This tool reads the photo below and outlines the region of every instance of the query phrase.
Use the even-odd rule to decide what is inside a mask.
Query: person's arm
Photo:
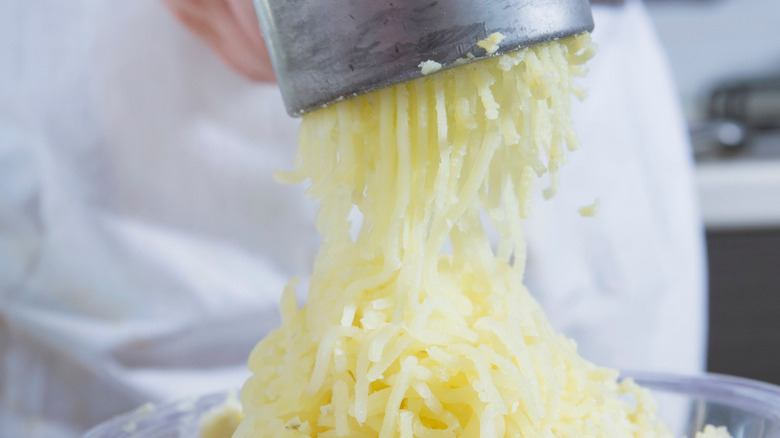
[[[262,82],[274,82],[275,78],[273,70],[251,0],[162,0],[176,17],[191,31],[207,43],[229,66],[250,80]]]

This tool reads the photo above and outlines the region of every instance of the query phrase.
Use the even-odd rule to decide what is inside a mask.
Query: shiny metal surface
[[[339,100],[421,76],[419,63],[432,59],[446,66],[471,52],[478,59],[488,55],[475,44],[495,31],[507,36],[496,55],[523,47],[591,30],[593,22],[589,0],[256,0],[255,4],[288,112],[292,115],[298,115]]]

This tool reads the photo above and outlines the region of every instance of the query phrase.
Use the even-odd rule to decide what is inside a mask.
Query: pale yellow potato
[[[574,81],[593,52],[588,34],[583,34],[465,65],[334,104],[303,117],[295,170],[277,175],[284,182],[310,181],[309,194],[321,204],[316,226],[324,238],[310,279],[308,304],[298,309],[294,281],[286,288],[281,304],[283,324],[257,345],[248,360],[253,375],[241,390],[244,418],[235,433],[235,438],[286,437],[554,437],[671,437],[667,427],[655,418],[656,405],[649,392],[628,379],[618,382],[618,372],[598,367],[578,356],[575,342],[555,332],[541,309],[522,283],[526,252],[521,219],[529,215],[535,180],[547,173],[553,176],[545,194],[551,196],[557,188],[555,175],[577,143],[570,119],[570,96],[584,94]],[[360,231],[353,240],[348,216],[355,207],[364,215]],[[496,249],[487,241],[484,214],[502,237]],[[502,35],[494,34],[479,47],[494,53]]]

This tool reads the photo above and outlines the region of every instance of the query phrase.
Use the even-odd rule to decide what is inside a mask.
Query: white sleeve
[[[247,378],[246,360],[253,345],[279,323],[278,299],[289,276],[307,274],[318,242],[313,222],[315,205],[303,196],[303,188],[278,185],[271,171],[293,164],[298,122],[285,114],[277,87],[250,84],[226,68],[207,48],[180,26],[159,0],[121,2],[12,0],[0,3],[0,97],[0,133],[0,436],[48,437],[75,436],[95,423],[146,402],[239,386]]]
[[[527,280],[531,291],[537,296],[556,327],[577,341],[582,355],[601,365],[625,369],[662,370],[688,373],[703,371],[705,355],[706,299],[703,231],[694,190],[694,169],[684,121],[668,66],[642,4],[631,0],[624,7],[596,7],[594,40],[600,46],[586,81],[589,97],[575,106],[575,122],[582,144],[581,150],[570,155],[570,163],[562,169],[560,191],[551,201],[537,201],[527,227],[530,251]],[[580,218],[576,209],[599,198],[600,210],[594,218]]]

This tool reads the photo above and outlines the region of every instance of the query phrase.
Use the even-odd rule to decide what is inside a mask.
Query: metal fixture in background
[[[727,119],[736,121],[743,124],[746,128],[755,131],[775,130],[780,128],[780,76],[728,83],[718,87],[711,93],[708,107],[708,118],[713,119]]]
[[[736,154],[741,151],[748,141],[748,131],[743,124],[737,121],[728,119],[715,119],[692,123],[689,129],[691,138],[691,142],[695,157],[699,159],[706,158],[727,156]]]
[[[718,86],[711,92],[707,106],[707,120],[691,125],[691,137],[695,155],[699,158],[719,157],[737,154],[752,144],[751,139],[780,132],[780,76],[764,78],[731,82]]]
[[[484,51],[476,47],[476,43],[494,32],[500,32],[506,36],[497,54],[594,29],[589,0],[327,0],[255,0],[256,8],[288,113],[295,116],[340,100],[422,76],[419,64],[430,59],[447,66],[470,53],[479,58],[487,56]]]

